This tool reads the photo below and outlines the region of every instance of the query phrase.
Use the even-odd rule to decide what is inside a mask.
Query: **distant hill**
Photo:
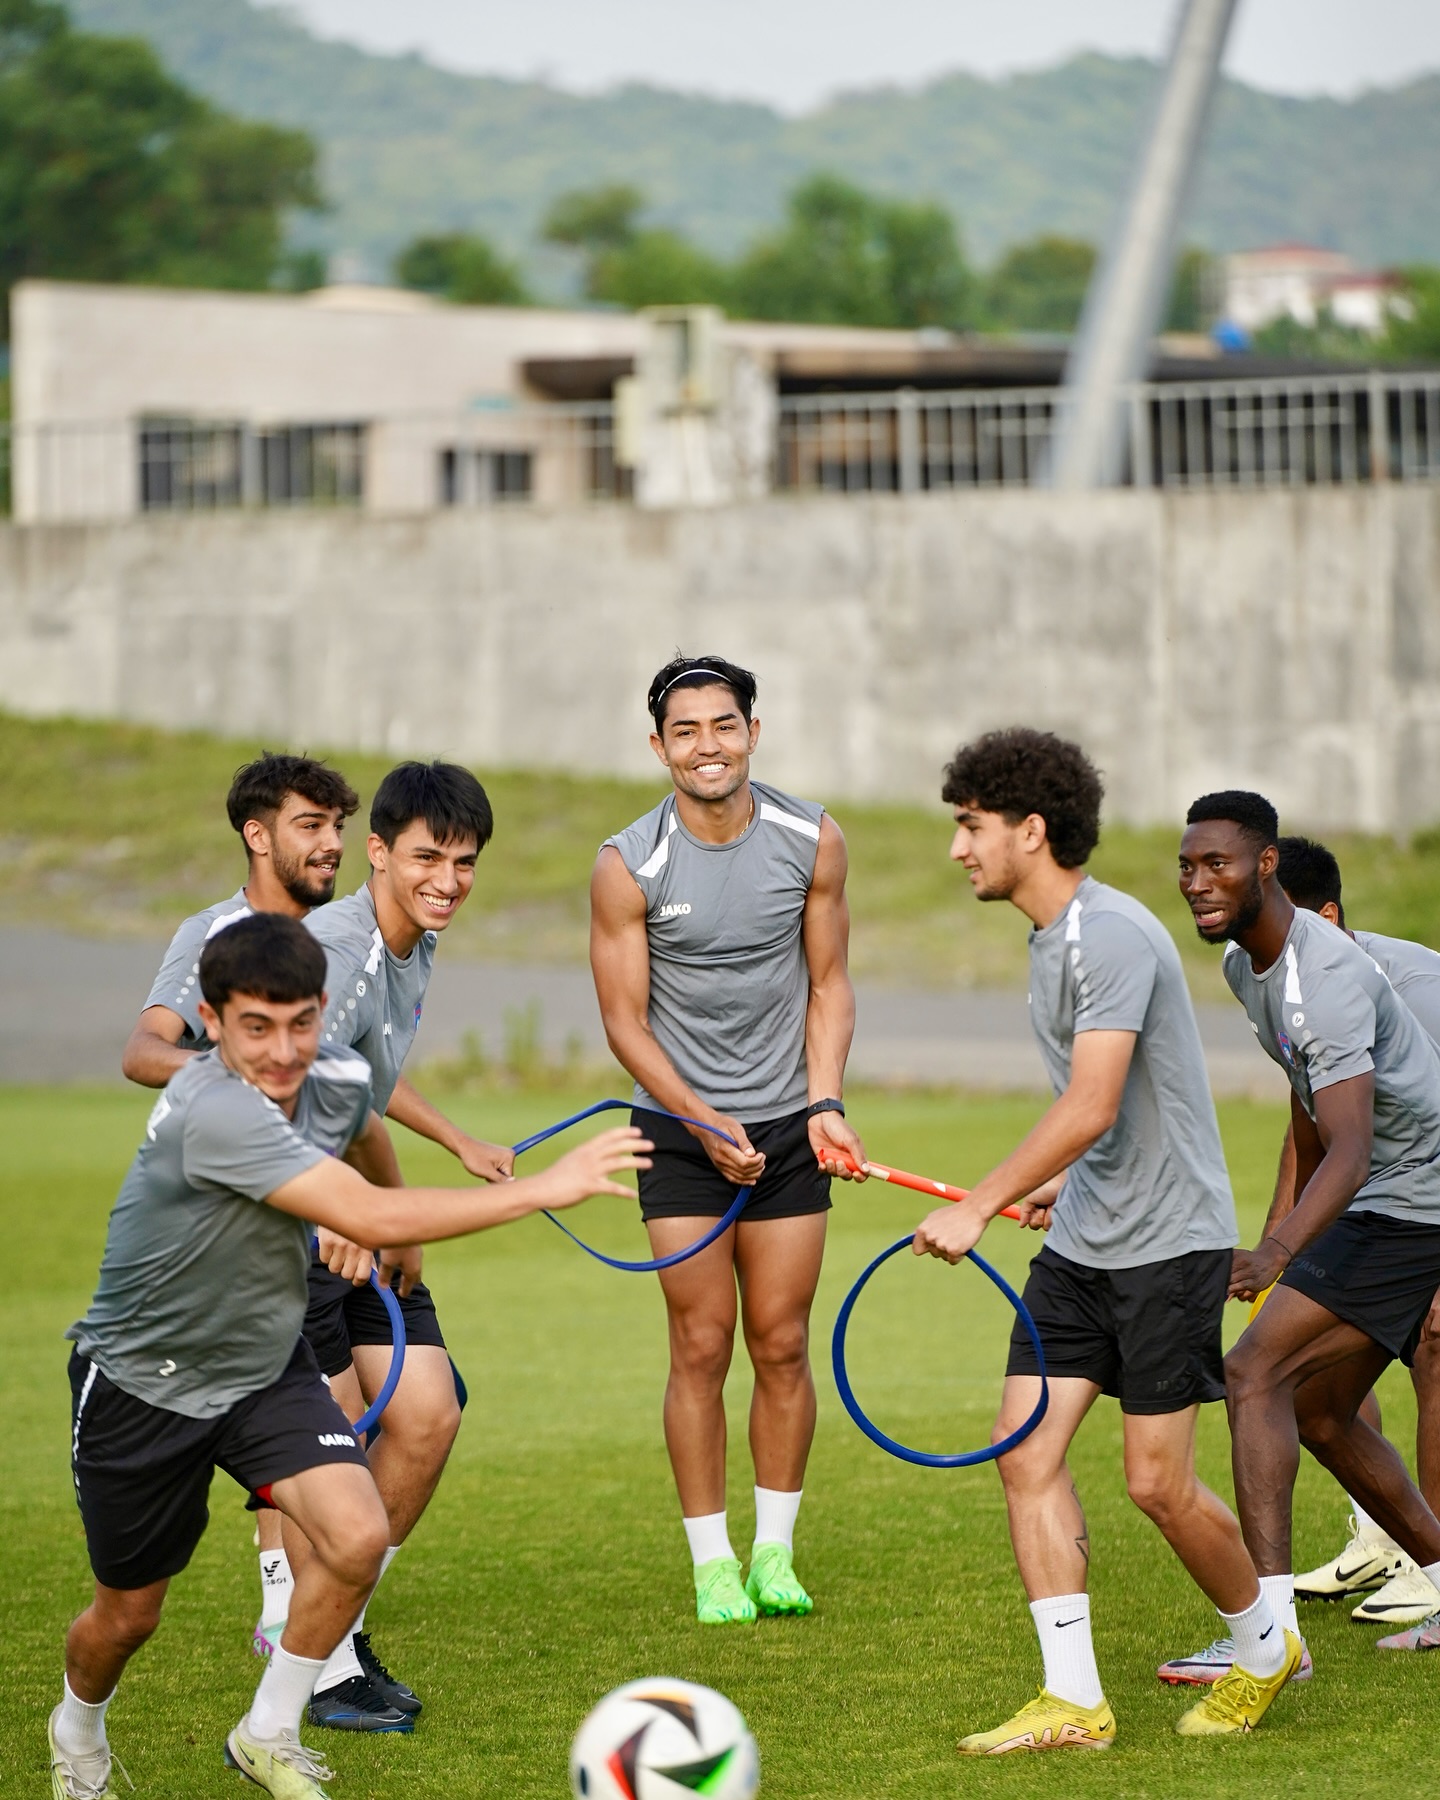
[[[1007,243],[1049,230],[1100,240],[1126,182],[1156,68],[1143,60],[1084,55],[1053,69],[992,81],[956,73],[915,91],[886,88],[849,94],[796,119],[767,107],[637,86],[581,97],[544,84],[451,74],[416,56],[385,56],[315,37],[289,13],[236,0],[68,0],[78,26],[149,38],[177,74],[221,104],[254,117],[306,127],[323,144],[325,181],[336,208],[316,229],[320,244],[360,251],[378,276],[397,247],[421,230],[472,228],[488,232],[553,287],[561,266],[535,243],[536,224],[550,199],[566,189],[625,179],[646,191],[657,217],[726,254],[778,218],[784,194],[804,172],[823,165],[890,194],[939,198],[955,212],[972,258],[987,263]],[[1202,180],[1183,235],[1219,251],[1293,238],[1340,248],[1373,265],[1440,258],[1440,74],[1345,101],[1281,97],[1227,82],[1215,110]]]

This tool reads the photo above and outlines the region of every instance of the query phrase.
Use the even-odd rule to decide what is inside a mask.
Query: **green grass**
[[[432,1252],[429,1271],[472,1404],[436,1504],[381,1589],[370,1616],[383,1652],[429,1703],[413,1741],[326,1738],[337,1800],[485,1795],[528,1800],[562,1795],[567,1742],[585,1709],[614,1684],[670,1672],[719,1687],[741,1706],[760,1739],[767,1800],[1105,1795],[1112,1800],[1193,1800],[1303,1792],[1313,1800],[1414,1791],[1436,1704],[1437,1658],[1381,1658],[1340,1607],[1306,1611],[1317,1679],[1283,1696],[1259,1734],[1245,1743],[1185,1744],[1170,1729],[1186,1698],[1154,1682],[1154,1665],[1213,1636],[1214,1615],[1122,1492],[1117,1408],[1102,1400],[1079,1438],[1074,1460],[1091,1521],[1097,1645],[1121,1740],[1109,1757],[960,1766],[952,1748],[961,1731],[995,1724],[1039,1678],[1033,1634],[1010,1556],[994,1470],[925,1472],[888,1459],[863,1440],[842,1414],[828,1374],[828,1330],[844,1288],[868,1256],[915,1221],[918,1200],[878,1186],[841,1192],[815,1319],[821,1415],[800,1530],[800,1570],[819,1598],[812,1620],[706,1632],[691,1623],[688,1569],[659,1428],[665,1325],[656,1283],[599,1269],[541,1219]],[[87,1568],[68,1476],[64,1329],[90,1293],[111,1199],[143,1125],[148,1097],[132,1091],[0,1091],[0,1131],[7,1150],[0,1216],[12,1253],[0,1334],[6,1428],[0,1435],[0,1518],[8,1571],[3,1660],[13,1697],[0,1719],[0,1794],[43,1792],[45,1715],[59,1688],[63,1628],[87,1596]],[[216,1481],[211,1529],[111,1712],[112,1735],[143,1796],[237,1796],[218,1759],[222,1734],[246,1706],[258,1669],[246,1652],[258,1591],[248,1516],[225,1478]],[[852,1333],[852,1374],[867,1407],[906,1440],[948,1449],[982,1443],[998,1392],[1007,1310],[974,1272],[896,1261],[872,1287]],[[854,1113],[876,1154],[958,1180],[971,1179],[1032,1121],[1029,1101],[866,1095]],[[1221,1117],[1247,1231],[1260,1217],[1283,1115],[1274,1108],[1232,1103]],[[1345,1503],[1308,1461],[1297,1494],[1296,1558],[1304,1568],[1339,1545]],[[513,1140],[572,1103],[557,1093],[456,1102],[470,1128]],[[732,1381],[732,1515],[736,1544],[748,1543],[750,1516],[742,1414],[749,1387],[743,1362]],[[1204,1412],[1200,1458],[1207,1480],[1229,1493],[1225,1421],[1213,1406]],[[615,1247],[640,1241],[626,1207],[600,1201],[581,1215],[588,1234]],[[1382,1394],[1396,1441],[1414,1440],[1409,1385],[1392,1370]],[[1033,1243],[999,1225],[985,1251],[1015,1280]],[[409,1175],[441,1180],[453,1165],[432,1147],[404,1144]]]
[[[165,934],[183,915],[231,891],[243,877],[243,862],[222,806],[233,770],[262,744],[113,724],[31,721],[0,713],[0,921],[33,921],[98,934]],[[605,837],[657,803],[664,784],[482,769],[498,821],[471,899],[447,935],[453,953],[497,960],[584,961],[588,923],[588,880],[595,849]],[[1009,907],[977,905],[947,858],[950,824],[938,799],[934,808],[835,806],[851,851],[852,968],[860,975],[931,987],[1022,986],[1026,977],[1026,934]],[[1405,848],[1389,840],[1346,836],[1331,840],[1345,867],[1349,910],[1356,925],[1440,946],[1440,925],[1432,901],[1440,880],[1440,835],[1432,832]],[[1093,872],[1143,899],[1174,931],[1197,996],[1225,997],[1216,954],[1198,942],[1173,880],[1177,833],[1110,827],[1093,862]],[[390,759],[345,752],[336,759],[362,795],[362,814]],[[342,891],[363,874],[364,824],[353,825]]]

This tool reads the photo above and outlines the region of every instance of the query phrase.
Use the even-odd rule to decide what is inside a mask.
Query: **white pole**
[[[1126,425],[1125,390],[1145,377],[1149,343],[1159,325],[1168,293],[1178,224],[1188,194],[1229,28],[1239,0],[1183,0],[1173,48],[1164,74],[1145,149],[1117,231],[1089,286],[1077,335],[1067,363],[1054,448],[1041,484],[1071,490],[1117,484],[1124,476]]]

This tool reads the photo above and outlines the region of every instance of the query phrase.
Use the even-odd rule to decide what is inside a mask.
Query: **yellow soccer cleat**
[[[1028,1703],[1011,1719],[993,1731],[972,1734],[962,1739],[957,1749],[964,1755],[999,1755],[1020,1751],[1038,1751],[1068,1748],[1106,1751],[1114,1742],[1116,1729],[1112,1710],[1103,1698],[1097,1707],[1089,1708],[1062,1699],[1041,1688],[1036,1699]]]
[[[298,1737],[287,1734],[279,1740],[261,1742],[251,1736],[248,1716],[228,1735],[224,1755],[226,1764],[237,1771],[249,1782],[265,1790],[276,1800],[328,1800],[321,1783],[331,1779],[334,1773],[313,1753],[300,1743]]]
[[[1304,1656],[1304,1645],[1294,1633],[1285,1630],[1285,1658],[1280,1670],[1272,1676],[1260,1678],[1237,1666],[1213,1685],[1199,1702],[1182,1715],[1176,1726],[1177,1734],[1184,1736],[1230,1735],[1249,1732],[1257,1725],[1278,1693],[1297,1674]]]

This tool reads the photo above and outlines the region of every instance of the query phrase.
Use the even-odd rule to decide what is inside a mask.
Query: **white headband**
[[[731,685],[729,678],[714,670],[701,667],[686,670],[672,679],[660,692],[656,697],[655,703],[657,706],[664,697],[679,681],[696,676],[708,676],[727,686]]]

